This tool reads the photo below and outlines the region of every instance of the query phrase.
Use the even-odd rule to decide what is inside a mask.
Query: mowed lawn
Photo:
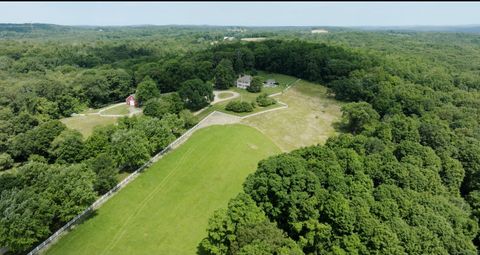
[[[290,151],[297,148],[325,142],[328,137],[337,134],[332,124],[340,119],[341,115],[340,110],[342,103],[327,96],[327,89],[323,86],[300,80],[284,93],[274,98],[288,104],[288,108],[251,117],[242,120],[243,123],[257,128],[273,141],[284,151]]]
[[[280,153],[280,149],[270,140],[256,129],[240,124],[234,125],[212,126],[196,131],[185,144],[169,153],[98,209],[97,215],[84,222],[62,238],[45,253],[52,255],[82,254],[195,254],[197,245],[206,234],[208,219],[216,209],[225,208],[230,198],[238,194],[247,175],[256,169],[258,161],[274,154]]]

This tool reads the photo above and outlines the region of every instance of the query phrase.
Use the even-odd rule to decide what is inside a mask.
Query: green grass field
[[[227,98],[233,96],[233,93],[229,92],[222,92],[218,94],[218,98],[221,99]]]
[[[103,117],[99,115],[88,115],[84,116],[77,116],[65,118],[59,120],[63,123],[69,128],[80,131],[85,138],[89,136],[93,131],[94,127],[99,126],[103,126],[116,123],[118,118],[116,117]]]
[[[87,220],[62,238],[45,253],[50,255],[79,254],[195,254],[197,246],[206,233],[208,219],[216,209],[226,207],[229,200],[239,192],[246,176],[255,170],[258,161],[271,155],[279,153],[280,149],[270,140],[259,131],[251,127],[238,125],[212,126],[196,131],[187,142],[168,154],[107,202],[97,211],[97,215]]]
[[[123,105],[119,105],[106,110],[101,113],[104,115],[125,115],[130,113],[130,106],[129,106],[125,104],[121,104]]]

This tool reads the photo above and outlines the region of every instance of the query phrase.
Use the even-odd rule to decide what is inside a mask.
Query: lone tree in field
[[[251,82],[250,86],[247,87],[247,91],[254,93],[256,93],[261,92],[262,86],[263,85],[262,82],[261,78],[257,76],[254,76]]]
[[[138,101],[140,105],[142,105],[150,99],[159,97],[160,95],[160,91],[157,86],[156,82],[149,77],[146,77],[143,81],[138,84],[136,92],[136,98]]]
[[[235,78],[235,74],[232,63],[229,59],[224,59],[220,61],[215,70],[215,87],[218,89],[227,89],[233,86],[234,84]]]
[[[179,94],[182,99],[185,103],[186,107],[192,110],[198,110],[208,105],[214,98],[213,89],[211,85],[204,82],[200,79],[191,79],[193,80],[188,80],[183,83],[182,84],[179,90]]]

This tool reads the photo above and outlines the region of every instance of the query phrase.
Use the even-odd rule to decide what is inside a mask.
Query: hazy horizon
[[[469,26],[480,25],[480,2],[58,2],[1,2],[0,7],[0,23],[22,24],[27,23],[41,23],[72,26],[131,26],[148,25],[245,26],[257,27],[306,26],[357,27],[372,26],[376,27],[441,26]]]

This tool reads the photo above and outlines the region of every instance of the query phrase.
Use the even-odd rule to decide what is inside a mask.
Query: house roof
[[[240,77],[236,80],[239,82],[251,82],[252,78],[253,77],[249,75],[245,75]]]

